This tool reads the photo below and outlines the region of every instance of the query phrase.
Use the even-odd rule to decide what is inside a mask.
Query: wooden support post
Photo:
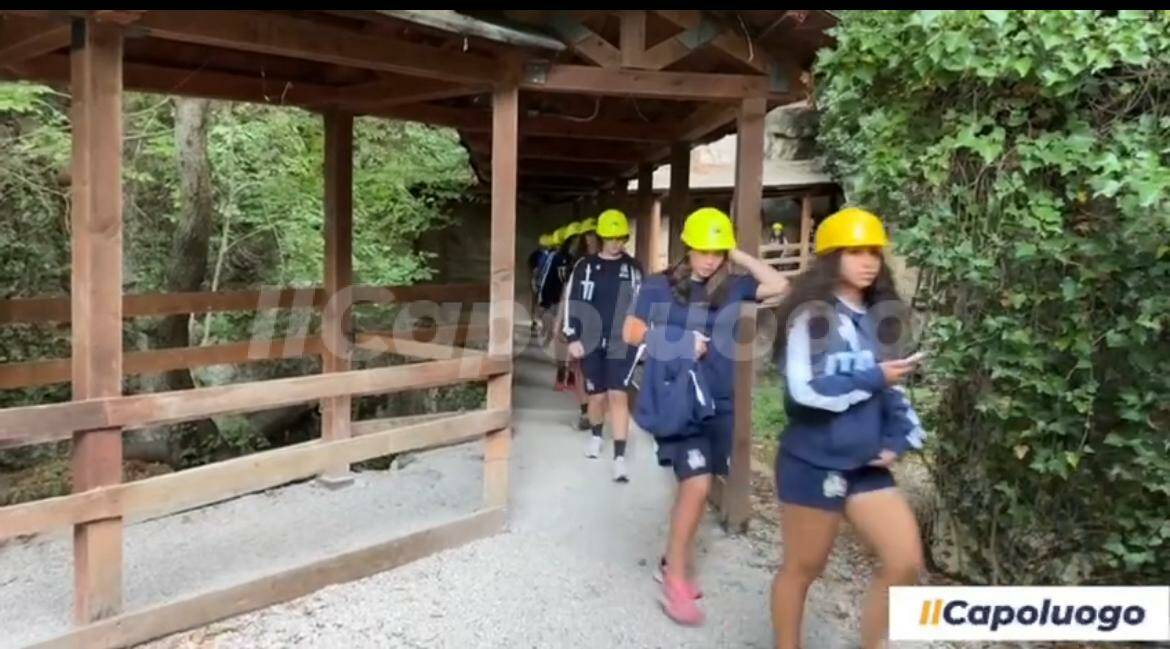
[[[754,365],[752,355],[752,344],[756,330],[756,305],[746,303],[742,309],[738,332],[734,395],[734,439],[731,466],[723,503],[724,520],[729,530],[744,531],[751,514],[751,480],[752,394],[754,379]],[[737,127],[737,150],[734,211],[739,248],[750,255],[759,256],[762,200],[765,101],[761,99],[745,99],[740,108]]]
[[[622,67],[640,67],[646,45],[646,26],[647,10],[628,10],[620,12],[620,40],[621,62]]]
[[[352,296],[352,190],[353,154],[353,116],[344,113],[330,112],[325,115],[324,204],[325,211],[324,226],[324,297],[326,302],[322,315],[322,373],[346,372],[351,366],[350,320]],[[347,395],[321,400],[322,437],[326,442],[351,437],[351,397]],[[345,486],[352,483],[348,465],[340,464],[327,470],[320,476],[323,483],[332,487]]]
[[[636,202],[636,228],[635,257],[645,272],[649,273],[656,258],[656,236],[657,224],[654,219],[653,168],[650,164],[644,163],[639,166],[638,173],[638,182]]]
[[[647,273],[659,273],[665,269],[667,263],[663,261],[665,252],[662,228],[662,202],[656,197],[652,197],[649,222],[651,226],[650,265],[643,270]]]
[[[690,144],[686,142],[678,142],[671,145],[670,154],[670,184],[667,208],[669,223],[668,264],[674,264],[682,256],[684,247],[680,239],[689,201],[689,187],[691,152]]]
[[[802,197],[801,204],[802,209],[801,216],[799,271],[802,272],[806,270],[811,260],[812,250],[813,222],[812,207],[813,207],[811,194],[806,194]]]
[[[72,276],[71,295],[73,400],[120,396],[122,389],[122,145],[122,34],[118,27],[79,20],[74,23],[71,72],[72,102]],[[74,526],[74,620],[81,625],[119,613],[122,597],[122,518],[111,518]],[[122,432],[120,428],[75,431],[72,450],[73,491],[78,492],[122,482]]]
[[[518,125],[519,104],[517,87],[513,85],[495,89],[493,98],[491,227],[490,258],[490,312],[488,353],[492,356],[511,358],[513,349],[515,239],[517,192]],[[485,505],[490,508],[506,506],[508,499],[511,426],[488,434],[485,446],[484,487]],[[512,372],[488,380],[487,391],[487,409],[510,409],[512,401]]]

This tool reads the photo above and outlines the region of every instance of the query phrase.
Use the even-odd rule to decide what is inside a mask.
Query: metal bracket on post
[[[787,75],[783,67],[779,65],[772,65],[770,69],[769,82],[769,88],[772,93],[786,93],[791,91],[792,87]]]
[[[530,60],[525,62],[523,72],[523,79],[525,83],[538,84],[542,84],[546,83],[550,65],[549,61],[545,60]]]

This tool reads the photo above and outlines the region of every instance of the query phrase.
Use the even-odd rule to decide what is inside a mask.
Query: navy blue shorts
[[[692,477],[706,474],[727,475],[733,441],[734,422],[733,411],[723,411],[704,421],[697,428],[694,434],[679,438],[659,441],[657,454],[659,465],[672,467],[677,478],[680,482]]]
[[[841,513],[849,496],[879,490],[895,486],[894,476],[887,468],[865,466],[848,470],[837,470],[818,467],[781,450],[776,457],[776,474],[778,497],[781,502]]]
[[[621,346],[612,349],[600,346],[586,354],[581,360],[581,367],[585,382],[586,393],[591,395],[600,394],[610,391],[624,391],[628,389],[627,380],[635,360],[636,348],[622,343],[615,343]]]

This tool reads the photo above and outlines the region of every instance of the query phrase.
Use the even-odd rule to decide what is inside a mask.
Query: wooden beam
[[[463,36],[476,37],[526,48],[537,48],[557,52],[565,50],[565,44],[558,40],[542,34],[499,25],[485,21],[450,10],[375,10],[378,14],[423,25]]]
[[[810,90],[804,81],[800,67],[790,59],[771,59],[757,42],[749,44],[748,37],[740,30],[729,29],[720,31],[710,39],[710,45],[731,56],[753,69],[773,78],[781,75],[786,88],[776,90],[803,97],[808,95]],[[678,26],[693,32],[701,32],[705,21],[709,23],[699,10],[656,10],[659,15]]]
[[[650,70],[661,70],[677,62],[692,53],[695,50],[687,46],[679,37],[673,37],[661,42],[645,51],[641,58],[640,67]]]
[[[398,567],[444,550],[451,549],[500,532],[507,521],[502,509],[488,509],[401,537],[273,573],[241,584],[216,589],[140,610],[69,631],[65,634],[32,646],[36,649],[72,649],[78,647],[111,647],[134,646],[153,639],[301,597],[332,584],[350,581]]]
[[[92,399],[115,398],[122,393],[122,180],[122,32],[116,27],[90,22],[75,22],[72,58],[72,259],[71,300],[72,322],[72,398],[78,402]],[[79,624],[116,615],[122,606],[122,522],[117,517],[74,527],[74,619]],[[64,436],[72,434],[72,489],[78,492],[122,481],[122,434],[118,425],[77,425],[59,432]]]
[[[394,80],[383,80],[352,86],[341,87],[335,91],[330,105],[348,109],[352,112],[360,112],[401,105],[482,94],[490,91],[490,85],[482,84],[454,84],[449,82],[415,77],[402,77]]]
[[[646,20],[647,14],[646,10],[627,10],[619,12],[620,24],[621,65],[627,68],[642,67],[642,58],[646,48]]]
[[[16,16],[5,16],[0,22],[0,69],[1,69],[69,47],[71,35],[71,29],[69,23],[39,21]]]
[[[251,454],[199,467],[130,482],[99,487],[78,493],[0,508],[0,539],[49,532],[66,526],[114,518],[139,520],[204,506],[310,477],[339,464],[348,464],[397,453],[433,448],[471,441],[494,429],[507,425],[510,413],[505,410],[486,410],[444,417],[408,425],[389,425],[366,421],[361,435],[332,441],[318,440]]]
[[[12,408],[0,410],[0,446],[46,442],[66,438],[75,430],[91,430],[105,428],[132,428],[194,420],[211,416],[261,410],[350,394],[355,396],[429,388],[486,379],[511,371],[511,358],[469,356],[450,360],[254,382],[239,384],[118,397],[108,397],[63,403]]]
[[[337,89],[333,87],[258,75],[253,76],[126,62],[123,66],[123,80],[125,89],[153,93],[275,105],[305,106],[309,107],[325,105],[335,96]],[[68,80],[68,56],[49,55],[11,67],[22,78],[45,82]]]
[[[517,163],[519,116],[519,89],[513,86],[498,89],[493,96],[490,268],[491,285],[488,353],[493,356],[510,358],[513,352],[515,283],[514,278],[517,189]],[[509,478],[508,468],[512,430],[510,425],[488,435],[484,452],[484,500],[487,507],[504,507],[508,504]],[[512,409],[512,376],[510,372],[490,379],[487,388],[487,408],[492,409]]]
[[[519,145],[519,156],[521,160],[545,160],[618,163],[629,165],[635,165],[646,160],[652,151],[647,145],[633,145],[620,143],[615,141],[573,140],[558,138],[542,138],[529,136],[522,139]],[[480,154],[490,154],[491,146],[490,137],[474,133],[464,135],[464,140],[473,152]]]
[[[652,183],[654,167],[645,163],[639,166],[637,179],[636,220],[636,232],[635,257],[646,274],[652,272],[652,265],[656,259],[655,248],[657,241],[655,234],[656,224],[652,223],[652,215],[654,200]]]
[[[566,65],[546,65],[529,61],[522,82],[522,89],[533,91],[656,98],[661,99],[717,101],[733,102],[746,97],[766,97],[769,93],[769,82],[766,77],[746,75],[632,70],[610,70],[586,66]]]
[[[344,113],[330,112],[325,115],[324,174],[325,179],[324,198],[325,215],[324,222],[324,292],[327,300],[322,313],[322,373],[347,372],[351,367],[350,333],[352,329],[351,299],[352,273],[353,141],[353,116]],[[344,395],[321,400],[321,438],[331,441],[350,437],[351,396]],[[322,478],[335,481],[343,479],[349,471],[348,463],[327,468]]]
[[[559,35],[576,54],[596,65],[606,68],[618,68],[622,63],[622,53],[610,43],[598,34],[590,29],[566,11],[555,11],[545,25]]]
[[[734,435],[731,465],[723,505],[725,521],[730,530],[744,531],[752,513],[751,496],[752,393],[754,385],[753,343],[756,331],[756,304],[746,303],[741,307],[735,364],[734,409]],[[762,205],[765,103],[764,99],[749,99],[742,102],[738,122],[734,212],[738,247],[749,255],[759,256]]]
[[[616,162],[577,161],[573,160],[527,160],[517,168],[521,176],[553,176],[604,179],[622,175],[627,166],[625,163]]]
[[[801,222],[799,260],[799,270],[803,271],[808,268],[811,261],[813,238],[813,211],[812,196],[807,194],[801,198]]]
[[[281,14],[273,11],[222,11],[151,11],[145,14],[135,26],[146,29],[150,36],[163,39],[360,68],[380,70],[459,82],[481,83],[505,80],[507,71],[501,62],[470,54],[380,37]]]
[[[198,347],[173,348],[128,352],[123,355],[123,376],[160,373],[171,370],[320,355],[324,347],[320,337],[306,337],[248,341]],[[453,325],[392,332],[364,332],[356,334],[357,347],[373,352],[398,354],[403,356],[436,360],[445,360],[463,355],[462,344],[487,340],[487,328],[482,325]],[[71,359],[51,359],[53,360],[0,364],[0,389],[36,387],[71,381]],[[430,343],[431,338],[442,342],[436,344]]]
[[[685,248],[680,239],[689,204],[689,188],[691,148],[688,142],[679,142],[671,145],[670,154],[670,184],[667,207],[669,222],[668,263],[673,264],[680,259]]]
[[[123,296],[123,317],[149,317],[166,315],[273,309],[321,308],[326,302],[324,288],[303,288],[183,293],[154,293]],[[487,284],[464,283],[460,284],[426,284],[399,286],[354,286],[353,299],[355,303],[398,303],[425,300],[439,302],[470,302],[486,300],[489,293]],[[70,322],[70,298],[20,298],[0,301],[0,324],[51,322]]]
[[[486,355],[483,351],[447,344],[424,342],[390,334],[368,333],[364,332],[356,335],[356,346],[364,350],[432,360],[446,360],[454,358],[463,358],[471,356],[480,357]]]
[[[601,139],[646,142],[668,142],[671,136],[655,125],[642,122],[625,122],[599,119],[586,121],[552,115],[523,116],[520,121],[520,131],[526,136],[545,136],[578,139]],[[454,108],[429,104],[399,106],[369,111],[364,114],[445,126],[468,132],[487,133],[491,131],[491,112],[482,110]]]

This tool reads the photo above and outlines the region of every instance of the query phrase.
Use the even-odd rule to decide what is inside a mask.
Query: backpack
[[[638,358],[646,355],[644,373],[632,415],[638,425],[659,440],[684,437],[693,433],[699,423],[715,414],[714,401],[710,394],[702,367],[694,354],[694,332],[681,332],[677,327],[653,327],[647,332],[645,343],[638,349]],[[669,330],[682,335],[673,341],[667,336]]]

